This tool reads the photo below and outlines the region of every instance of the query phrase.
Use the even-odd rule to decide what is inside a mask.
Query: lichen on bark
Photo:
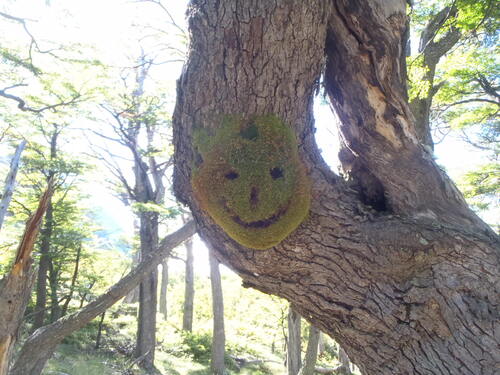
[[[220,120],[221,126],[210,134],[207,130],[199,129],[194,132],[193,147],[199,156],[193,170],[192,183],[194,193],[200,205],[229,236],[244,246],[255,249],[268,249],[282,242],[306,217],[310,207],[310,186],[305,168],[299,157],[296,137],[291,129],[275,115],[252,116],[248,118],[238,115],[223,115]]]

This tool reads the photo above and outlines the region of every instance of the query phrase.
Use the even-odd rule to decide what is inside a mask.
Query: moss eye
[[[239,175],[237,172],[233,171],[230,172],[224,175],[224,177],[230,180],[238,179]]]
[[[270,169],[270,174],[273,179],[283,178],[283,171],[282,169],[278,167],[273,167],[275,168]]]

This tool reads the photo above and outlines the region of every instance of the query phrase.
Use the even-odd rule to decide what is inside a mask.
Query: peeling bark
[[[49,187],[41,199],[37,210],[26,224],[26,228],[17,251],[15,260],[10,272],[0,281],[0,375],[6,375],[8,371],[9,363],[13,347],[17,340],[18,332],[21,325],[27,303],[31,294],[35,273],[32,268],[33,262],[32,253],[41,222],[46,211],[48,202],[53,192],[52,188],[49,184]]]
[[[213,246],[218,258],[241,276],[245,285],[286,298],[303,317],[334,338],[364,374],[495,374],[500,367],[500,315],[500,258],[498,237],[467,206],[462,196],[418,140],[413,116],[407,103],[401,62],[402,40],[406,23],[405,2],[401,0],[342,0],[330,1],[256,0],[252,1],[223,0],[215,2],[193,1],[188,15],[192,39],[188,62],[179,81],[177,103],[174,115],[175,177],[174,184],[177,197],[191,208],[202,238]],[[217,128],[217,115],[229,113],[252,115],[274,113],[294,130],[300,143],[299,151],[312,182],[312,203],[308,219],[282,243],[266,251],[249,250],[231,240],[199,206],[192,194],[190,179],[194,156],[191,140],[193,127]],[[321,158],[313,136],[312,101],[319,77],[324,70],[327,93],[341,121],[340,132],[345,148],[343,163],[359,183],[355,189],[329,170]]]

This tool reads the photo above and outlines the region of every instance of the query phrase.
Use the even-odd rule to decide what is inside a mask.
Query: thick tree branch
[[[489,349],[498,345],[491,326],[498,328],[497,306],[500,302],[497,288],[500,262],[497,236],[468,209],[462,196],[421,145],[416,134],[414,121],[405,97],[404,79],[401,70],[402,39],[406,26],[406,2],[381,0],[290,1],[286,0],[245,2],[223,0],[216,2],[193,2],[190,10],[191,52],[179,82],[174,121],[175,168],[174,183],[177,196],[191,208],[202,238],[212,244],[217,258],[239,273],[247,286],[291,300],[302,316],[336,339],[364,374],[454,373],[459,374],[483,373],[493,375],[499,357]],[[308,218],[290,235],[278,245],[266,250],[247,249],[229,236],[213,219],[205,201],[194,194],[191,181],[194,165],[203,163],[192,140],[200,126],[210,134],[216,134],[225,113],[248,117],[272,113],[293,130],[299,142],[298,151],[311,179],[311,206]],[[351,162],[351,173],[361,184],[349,185],[325,167],[313,138],[312,98],[318,79],[323,71],[327,93],[341,121],[340,132],[347,153],[342,163]]]

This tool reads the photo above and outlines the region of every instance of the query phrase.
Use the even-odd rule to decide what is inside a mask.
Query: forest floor
[[[145,375],[147,374],[134,364],[132,359],[125,357],[124,355],[92,349],[83,350],[71,344],[62,344],[59,348],[44,370],[43,375]],[[161,351],[157,351],[156,356],[157,356],[156,365],[163,375],[210,375],[209,365],[199,363],[188,357],[180,358],[168,353]],[[264,366],[253,366],[244,368],[239,371],[235,368],[228,370],[228,374],[239,374],[243,375],[258,374],[282,374],[284,370],[282,364],[276,363],[269,363]]]

